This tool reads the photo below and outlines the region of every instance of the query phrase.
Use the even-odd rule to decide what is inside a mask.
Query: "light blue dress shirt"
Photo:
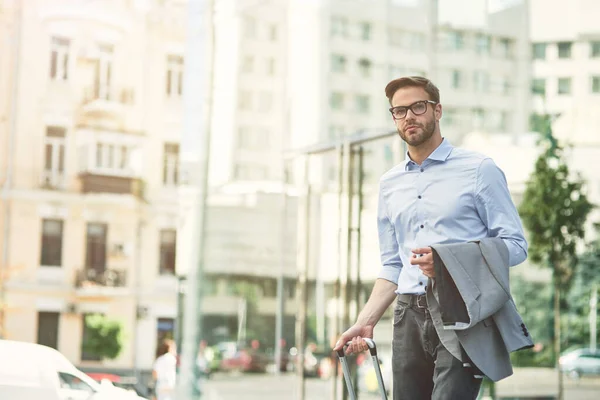
[[[510,265],[515,266],[527,258],[527,246],[520,218],[510,195],[504,174],[490,158],[475,152],[454,147],[445,138],[438,148],[419,166],[407,156],[406,160],[385,173],[380,180],[378,211],[378,230],[382,267],[379,277],[398,284],[397,293],[408,294],[424,294],[427,278],[417,266],[410,264],[411,249],[431,246],[435,244],[460,243],[477,240],[487,237],[501,237],[508,247]]]

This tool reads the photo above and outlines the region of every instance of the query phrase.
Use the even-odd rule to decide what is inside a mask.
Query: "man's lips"
[[[405,128],[406,131],[409,132],[410,132],[415,130],[420,127],[417,126],[415,125],[411,125]]]

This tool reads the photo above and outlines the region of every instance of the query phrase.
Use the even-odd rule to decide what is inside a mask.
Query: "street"
[[[227,374],[217,374],[206,382],[204,400],[266,400],[297,399],[299,386],[297,376],[290,374],[277,376],[269,374],[241,374],[237,375]],[[600,379],[584,379],[579,381],[565,380],[565,400],[597,400],[600,396]],[[331,382],[318,379],[306,379],[306,400],[329,400],[331,396]],[[362,400],[375,400],[381,398],[376,394],[368,394],[360,393],[358,397]],[[537,384],[551,386],[554,382],[538,382]]]

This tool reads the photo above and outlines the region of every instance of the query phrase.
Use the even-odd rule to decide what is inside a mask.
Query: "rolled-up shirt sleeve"
[[[390,220],[384,198],[383,189],[383,185],[380,184],[379,194],[378,209],[377,223],[381,261],[382,267],[378,277],[389,281],[398,285],[398,280],[402,266],[402,262],[400,257],[398,244],[395,233],[394,227]]]
[[[528,244],[525,239],[522,224],[517,210],[512,200],[504,173],[491,159],[485,158],[479,166],[477,177],[475,198],[477,211],[480,217],[486,226],[490,237],[502,238],[509,251],[509,265],[514,266],[523,262],[527,257]]]

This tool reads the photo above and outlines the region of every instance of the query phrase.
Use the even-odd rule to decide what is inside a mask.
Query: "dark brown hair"
[[[174,341],[170,339],[164,339],[159,345],[156,352],[156,356],[157,358],[169,352],[171,348],[174,344]]]
[[[429,96],[432,101],[439,103],[440,101],[439,89],[428,79],[423,77],[417,76],[411,76],[395,79],[388,83],[385,89],[385,93],[391,106],[392,98],[398,89],[409,87],[422,87]]]

